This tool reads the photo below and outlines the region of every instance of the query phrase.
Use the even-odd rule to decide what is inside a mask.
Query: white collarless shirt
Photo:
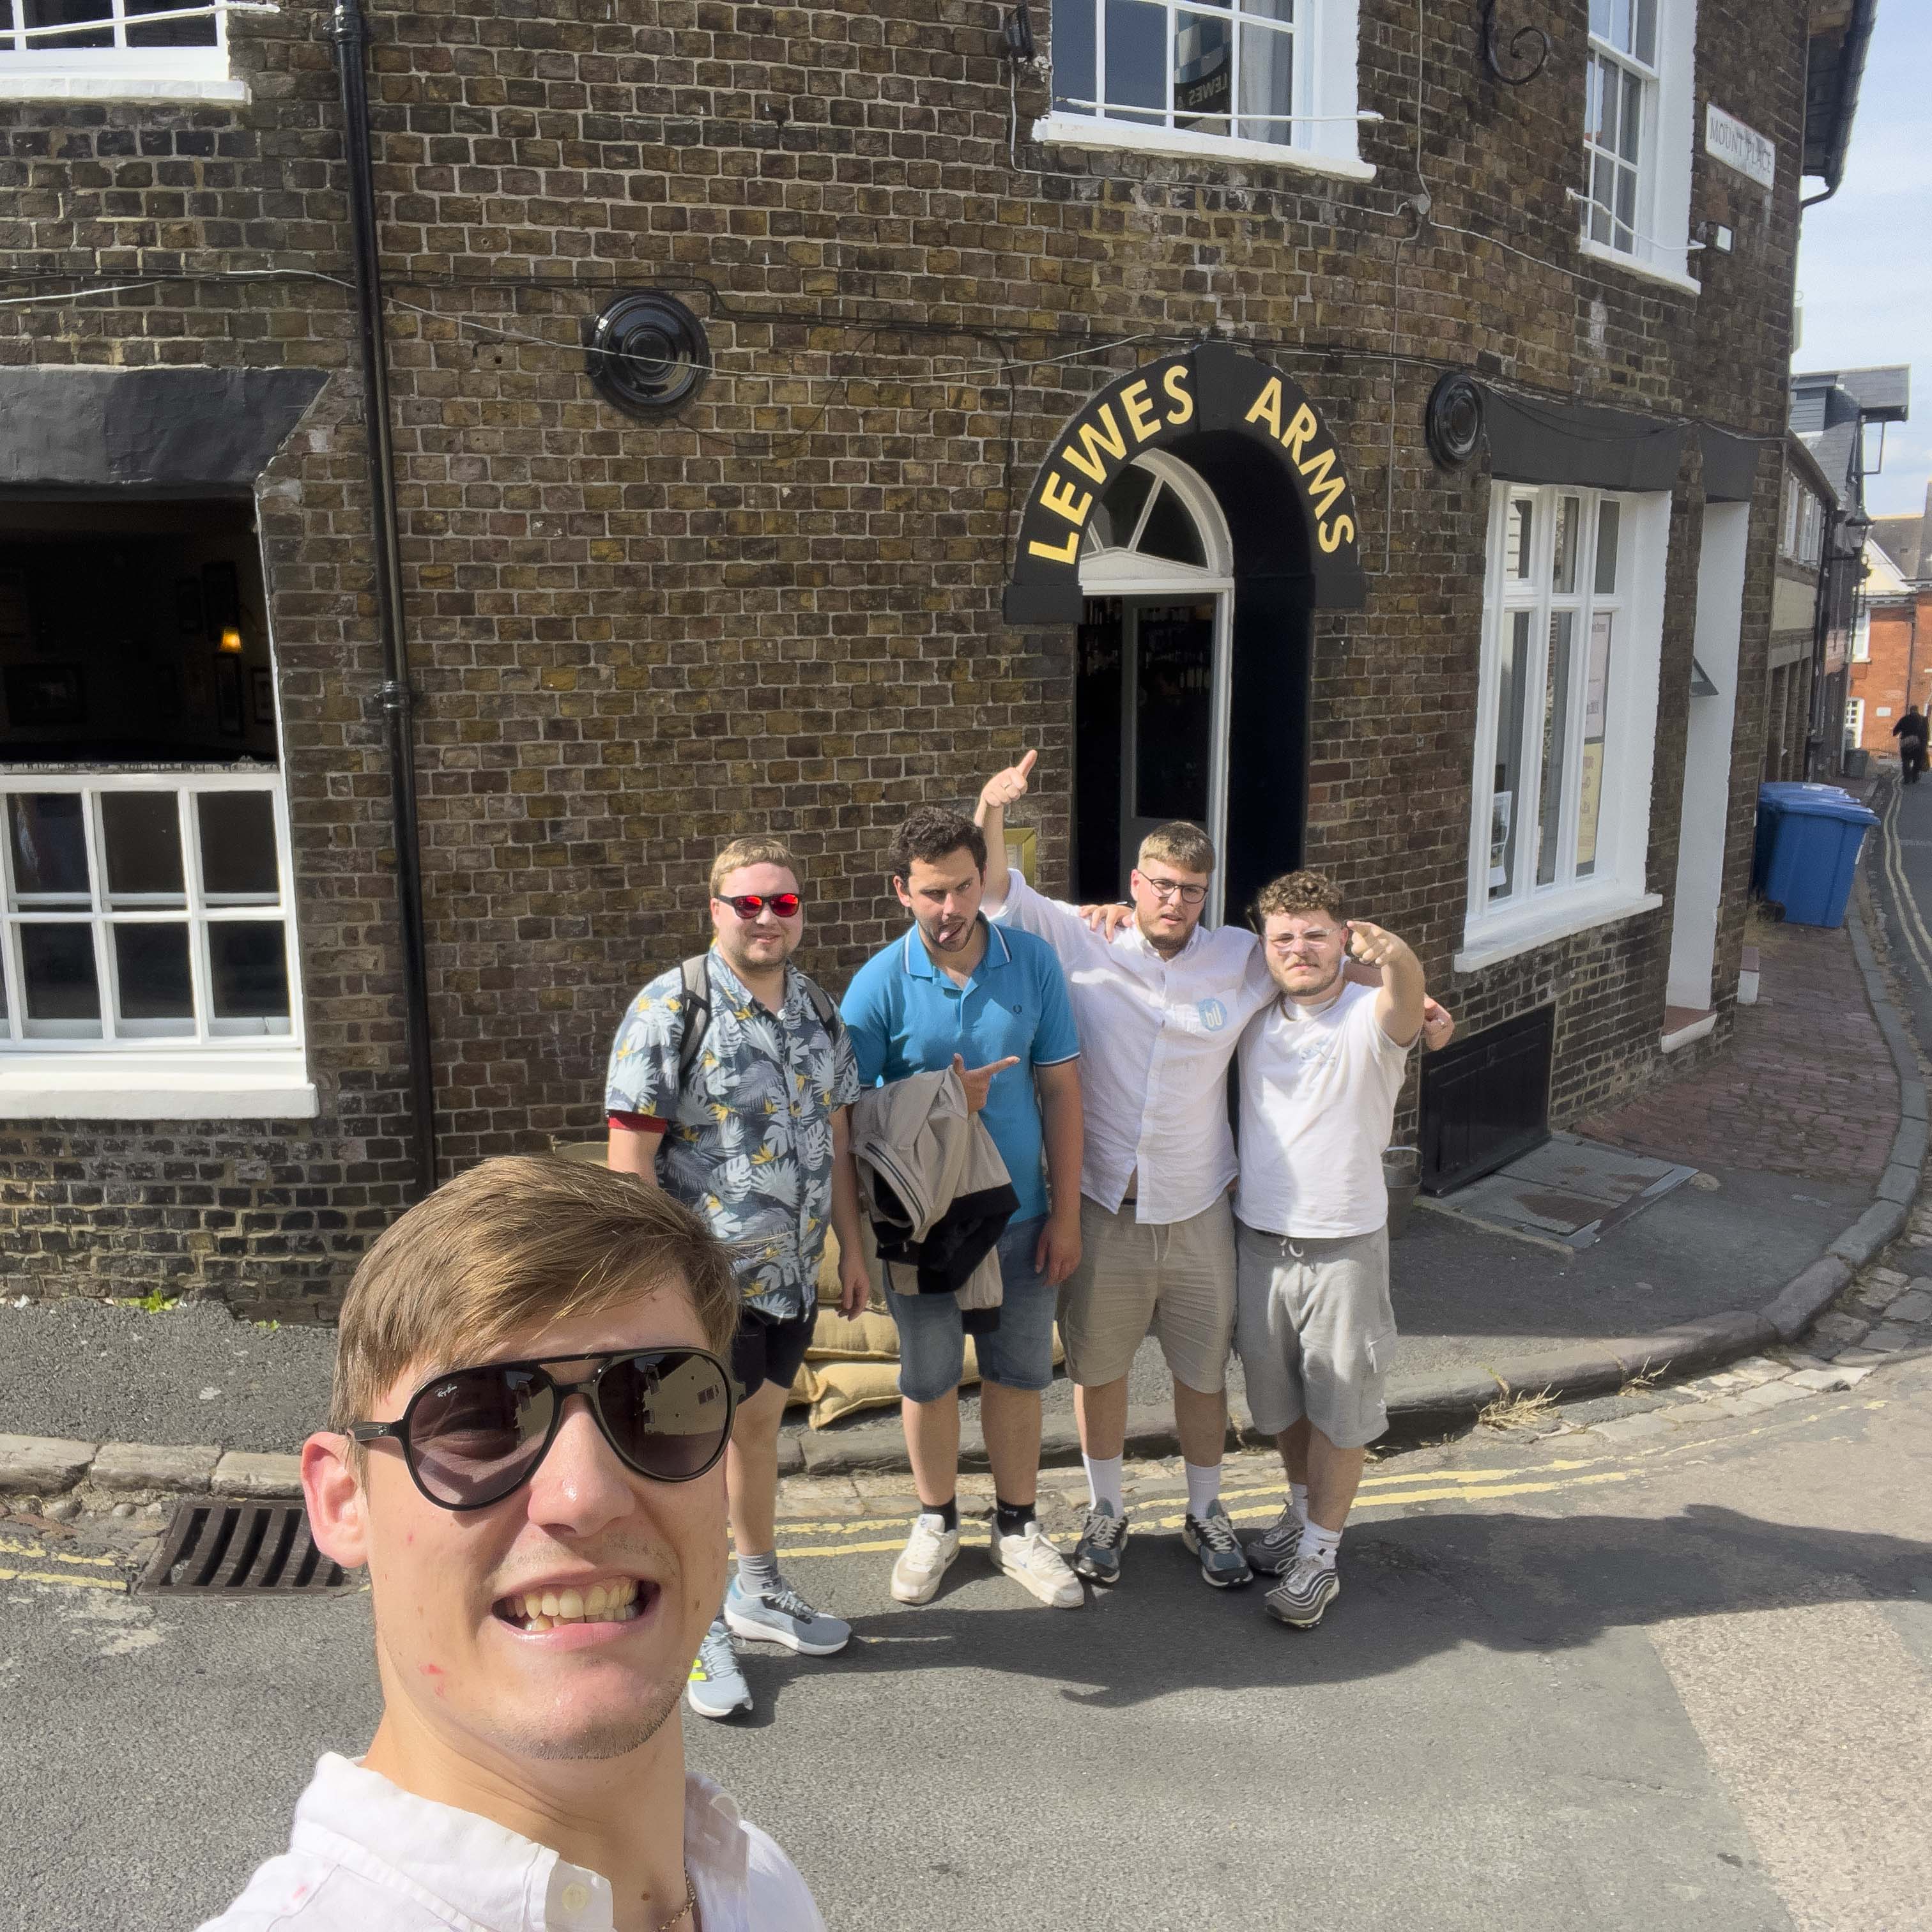
[[[1234,1212],[1248,1227],[1291,1238],[1330,1240],[1371,1234],[1387,1223],[1388,1196],[1382,1155],[1389,1140],[1411,1049],[1389,1039],[1377,1016],[1378,989],[1352,982],[1327,1006],[1311,1010],[1280,998],[1249,1026],[1240,1045],[1241,1170]]]
[[[297,1807],[288,1851],[260,1866],[238,1899],[202,1932],[611,1932],[613,1893],[607,1880],[478,1815],[408,1794],[380,1775],[332,1753],[323,1756]],[[825,1932],[822,1919],[800,1874],[769,1836],[742,1820],[730,1799],[710,1780],[693,1774],[686,1780],[686,1857],[704,1932]]]
[[[1226,1073],[1246,1024],[1276,992],[1256,935],[1239,927],[1196,928],[1183,951],[1170,960],[1155,951],[1131,920],[1109,942],[1088,928],[1075,906],[1044,898],[1012,869],[1004,906],[987,906],[988,914],[1038,935],[1052,945],[1066,976],[1080,1036],[1084,1124],[1082,1193],[1112,1212],[1120,1208],[1130,1178],[1136,1175],[1136,1221],[1163,1226],[1191,1218],[1209,1208],[1236,1176],[1236,1157],[1227,1112]]]

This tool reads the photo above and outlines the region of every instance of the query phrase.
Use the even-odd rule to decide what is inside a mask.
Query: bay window
[[[1466,968],[1641,908],[1661,624],[1661,548],[1669,500],[1559,486],[1536,488],[1504,484],[1496,486],[1485,616],[1474,802]]]

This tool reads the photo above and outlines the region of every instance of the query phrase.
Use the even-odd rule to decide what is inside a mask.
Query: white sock
[[[1090,1486],[1090,1503],[1094,1506],[1106,1502],[1117,1515],[1125,1514],[1123,1489],[1123,1455],[1106,1459],[1082,1456]]]
[[[1321,1562],[1324,1568],[1334,1569],[1342,1532],[1327,1530],[1310,1521],[1305,1522],[1298,1550],[1298,1561],[1312,1557]]]
[[[1198,1522],[1204,1520],[1213,1504],[1219,1498],[1220,1490],[1221,1465],[1198,1466],[1184,1461],[1188,1494],[1188,1511]]]
[[[1290,1492],[1292,1502],[1296,1514],[1306,1524],[1308,1516],[1308,1490],[1306,1484],[1290,1483]]]

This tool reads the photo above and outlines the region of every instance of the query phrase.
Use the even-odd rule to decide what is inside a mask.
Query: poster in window
[[[1488,885],[1492,895],[1507,890],[1509,884],[1508,850],[1514,814],[1514,792],[1499,791],[1493,794]]]
[[[1580,878],[1594,871],[1601,805],[1607,704],[1607,685],[1614,613],[1599,610],[1592,616],[1585,707],[1584,735],[1580,769],[1575,872]]]

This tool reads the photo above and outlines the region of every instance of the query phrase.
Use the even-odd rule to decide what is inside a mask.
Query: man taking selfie
[[[710,1781],[685,1772],[680,1694],[725,1580],[724,1458],[734,1403],[728,1361],[740,1301],[728,1260],[697,1214],[632,1178],[546,1158],[508,1156],[475,1166],[404,1215],[363,1258],[342,1310],[331,1424],[303,1446],[304,1494],[316,1544],[338,1564],[368,1570],[384,1714],[362,1760],[325,1755],[298,1806],[288,1852],[265,1863],[211,1932],[420,1932],[420,1928],[485,1925],[495,1932],[822,1932],[821,1917],[790,1859]]]

